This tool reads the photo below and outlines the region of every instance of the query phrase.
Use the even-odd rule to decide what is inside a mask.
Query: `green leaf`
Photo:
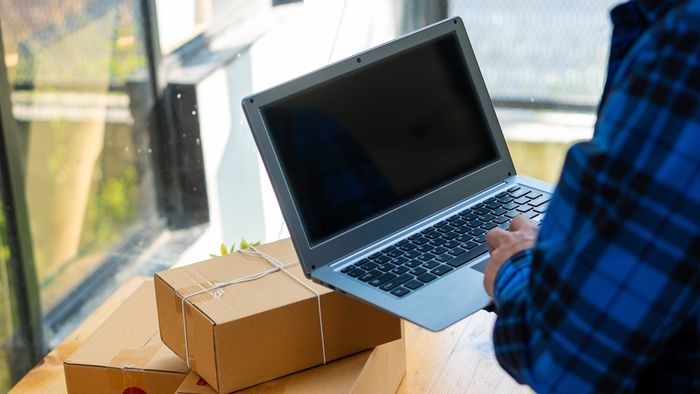
[[[236,245],[237,244],[233,243],[230,248],[230,253],[233,253],[236,249],[236,247],[235,249]]]
[[[223,242],[220,247],[221,256],[227,255],[228,254],[228,250],[225,244]]]
[[[244,239],[241,239],[240,246],[241,249],[249,249],[251,245]]]

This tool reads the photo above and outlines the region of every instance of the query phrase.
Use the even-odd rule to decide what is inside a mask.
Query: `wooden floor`
[[[403,380],[398,393],[527,393],[531,392],[527,387],[519,385],[499,367],[494,357],[491,341],[491,331],[496,317],[493,313],[480,311],[439,333],[433,333],[412,324],[406,324],[407,352],[407,373]],[[51,352],[12,389],[9,393],[66,393],[62,362],[73,353],[110,314],[139,287],[145,278],[133,278],[121,288],[89,317],[85,322]]]

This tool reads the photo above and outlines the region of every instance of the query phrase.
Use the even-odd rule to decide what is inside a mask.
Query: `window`
[[[223,243],[229,246],[242,240],[267,242],[287,236],[286,228],[239,103],[241,98],[447,17],[463,17],[519,173],[555,182],[568,145],[591,136],[598,97],[604,81],[610,27],[607,14],[614,1],[600,0],[572,3],[549,0],[133,0],[0,0],[0,101],[0,188],[5,205],[0,227],[0,391],[7,388],[51,348],[130,274],[149,274],[171,266],[205,259]]]

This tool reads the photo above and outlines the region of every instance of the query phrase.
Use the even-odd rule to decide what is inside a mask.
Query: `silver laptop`
[[[358,298],[433,331],[441,330],[483,307],[490,302],[481,282],[488,257],[485,233],[498,225],[507,229],[511,218],[523,213],[536,221],[543,219],[551,190],[549,184],[517,175],[461,19],[446,20],[278,86],[245,98],[242,105],[269,175],[305,274],[319,283]]]

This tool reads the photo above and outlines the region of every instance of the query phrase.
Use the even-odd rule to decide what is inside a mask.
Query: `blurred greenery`
[[[13,311],[9,289],[9,284],[7,266],[10,256],[10,252],[8,244],[8,237],[4,213],[4,209],[0,209],[0,392],[6,392],[9,388],[11,384],[9,354],[5,354],[9,347],[8,344],[15,331],[14,327],[15,319],[13,315]],[[0,206],[5,204],[0,198]]]

